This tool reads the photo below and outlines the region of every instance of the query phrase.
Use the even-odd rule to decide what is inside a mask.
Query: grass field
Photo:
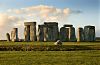
[[[100,50],[79,50],[77,51],[0,51],[0,65],[100,65]],[[55,42],[7,42],[3,41],[5,42],[0,42],[0,45],[54,45],[53,43]],[[63,42],[63,45],[77,45],[82,46],[80,45],[85,46],[91,45],[94,46],[99,46],[100,48],[100,42],[80,42],[82,43],[74,42]]]
[[[54,45],[54,42],[10,42],[2,41],[1,40],[0,45]],[[65,45],[100,45],[100,42],[62,42],[64,46]]]
[[[10,42],[2,41],[4,42],[0,42],[0,51],[69,51],[82,50],[100,50],[100,43],[98,42],[61,42],[64,44],[62,46],[58,46],[54,45],[54,42]]]
[[[0,52],[0,65],[100,65],[100,49],[99,51],[93,50],[95,51],[91,50],[87,50],[89,51],[25,51],[27,52],[23,51],[25,52],[19,51],[4,51]]]

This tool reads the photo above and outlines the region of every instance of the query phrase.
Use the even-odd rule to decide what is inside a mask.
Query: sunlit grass
[[[96,51],[98,50],[91,51],[93,50],[89,50],[87,51],[23,51],[25,52],[19,51],[4,51],[0,52],[0,65],[100,65],[100,50]]]
[[[0,41],[0,45],[54,45],[55,42],[12,42]],[[100,42],[62,42],[64,46],[65,45],[100,45]]]
[[[0,51],[0,65],[100,65],[100,50],[79,50],[77,51]],[[54,42],[9,42],[3,41],[1,42],[0,40],[0,45],[54,45]],[[92,45],[93,47],[98,46],[98,47],[100,46],[100,42],[63,42],[63,45],[78,45],[82,46],[81,45],[85,46]]]

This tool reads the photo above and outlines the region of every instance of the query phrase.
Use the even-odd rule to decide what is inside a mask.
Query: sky
[[[87,25],[91,25],[95,26],[96,30],[96,34],[97,38],[99,36],[100,38],[100,0],[0,0],[0,39],[6,39],[6,34],[7,32],[10,33],[12,29],[12,28],[17,27],[19,32],[19,38],[23,38],[24,36],[24,22],[36,21],[38,26],[38,24],[43,24],[43,22],[51,22],[55,21],[59,23],[59,27],[61,27],[65,24],[73,24],[73,25],[76,29],[76,33],[78,28],[79,27],[83,27]]]

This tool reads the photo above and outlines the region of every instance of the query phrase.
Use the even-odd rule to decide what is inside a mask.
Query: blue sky
[[[81,9],[89,9],[87,8],[92,9],[94,9],[99,7],[99,0],[0,0],[0,4],[6,8],[3,9],[8,8],[17,8],[30,6],[43,4],[44,5],[49,5],[62,8],[68,7],[76,9],[80,8]]]
[[[64,9],[64,8],[68,8],[72,10],[73,11],[67,18],[66,16],[66,20],[62,20],[63,22],[62,24],[60,21],[61,25],[60,25],[61,27],[64,23],[66,24],[68,23],[73,24],[77,29],[77,27],[81,27],[82,25],[82,27],[86,25],[95,25],[96,27],[97,34],[95,35],[100,36],[100,18],[99,20],[100,16],[99,18],[100,14],[100,1],[98,0],[0,0],[0,12],[4,12],[3,13],[7,11],[9,9],[15,9],[26,8],[28,7],[41,5],[52,6],[55,8]]]

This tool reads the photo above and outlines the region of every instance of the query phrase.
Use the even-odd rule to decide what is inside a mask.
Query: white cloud
[[[0,33],[3,34],[4,32],[4,35],[1,35],[0,37],[3,36],[5,39],[5,33],[8,32],[10,32],[12,28],[17,27],[19,28],[20,26],[20,31],[19,32],[24,29],[24,20],[25,22],[30,21],[35,21],[40,24],[41,23],[45,22],[43,21],[48,21],[53,22],[51,21],[56,21],[60,23],[59,21],[61,21],[62,24],[62,21],[60,20],[64,20],[62,19],[67,18],[70,13],[71,10],[68,8],[62,9],[51,6],[41,5],[37,5],[39,6],[33,6],[24,8],[16,9],[12,9],[6,10],[8,11],[4,13],[0,13]],[[21,34],[23,34],[22,32]]]
[[[16,9],[10,9],[9,8],[8,13],[12,13],[18,15],[24,15],[25,18],[36,17],[41,18],[39,19],[44,19],[44,21],[49,18],[50,18],[49,22],[51,20],[52,16],[53,18],[59,16],[57,17],[61,16],[61,14],[63,18],[64,17],[69,15],[71,10],[68,8],[62,9],[51,6],[41,5],[37,5],[39,6],[33,6],[24,8]],[[58,19],[59,19],[60,18],[58,18]]]
[[[11,27],[15,25],[13,24],[17,24],[17,22],[21,20],[20,18],[15,16],[9,15],[5,13],[0,13],[0,30],[2,27],[6,27],[10,26]]]
[[[68,8],[65,8],[63,11],[64,14],[67,15],[72,11]]]
[[[4,13],[0,13],[0,28],[3,27],[7,26],[12,23],[13,23],[14,20],[16,20],[16,18],[12,16],[10,16]]]
[[[6,33],[9,32],[10,33],[12,28],[17,27],[22,27],[20,26],[24,27],[21,25],[19,25],[19,20],[21,22],[21,19],[15,16],[9,15],[6,13],[0,13],[0,39],[6,39]],[[22,24],[23,23],[21,23],[21,24]]]
[[[24,22],[36,21],[38,23],[36,24],[41,24],[46,21],[49,22],[53,22],[51,21],[55,22],[55,21],[59,23],[59,25],[63,25],[65,23],[66,24],[68,16],[73,13],[77,14],[82,13],[80,10],[76,10],[76,12],[74,9],[74,11],[69,8],[66,8],[62,9],[51,6],[41,5],[37,5],[39,6],[34,6],[28,7],[17,9],[8,9],[7,12],[1,13],[0,14],[0,39],[5,39],[6,38],[5,34],[8,32],[10,32],[12,28],[17,27],[19,28],[19,32],[20,36],[19,34],[20,37],[24,37],[23,33],[24,27]]]

